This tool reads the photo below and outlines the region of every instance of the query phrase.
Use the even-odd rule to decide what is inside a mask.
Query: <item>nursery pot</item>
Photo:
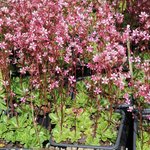
[[[81,145],[77,143],[69,144],[61,143],[57,143],[54,141],[53,140],[51,137],[50,141],[50,145],[55,147],[64,148],[66,149],[68,147],[81,148],[85,148],[85,149],[87,148],[97,150],[95,149],[102,150],[116,150],[125,149],[125,143],[124,138],[126,137],[122,137],[126,135],[123,132],[124,129],[125,131],[125,113],[121,110],[117,110],[116,112],[121,114],[122,118],[120,122],[119,131],[118,129],[117,137],[115,143],[115,144],[108,146],[92,145]]]
[[[139,115],[139,111],[138,113],[137,111],[134,117],[134,121],[133,132],[134,130],[133,135],[133,150],[139,150],[137,147],[137,143],[136,145],[138,137],[140,132],[141,132],[139,127],[140,127]],[[150,109],[145,109],[145,111],[144,109],[140,115],[142,115],[142,124],[145,123],[143,121],[147,121],[147,122],[150,126],[150,120],[147,119],[147,116],[150,115]],[[150,131],[149,133],[149,141],[150,139]],[[142,149],[145,150],[149,150],[147,149]]]
[[[132,140],[133,142],[133,138],[134,130],[133,132],[134,125],[134,121],[132,112],[128,111],[129,107],[131,107],[134,105],[130,104],[120,104],[122,105],[118,105],[117,108],[123,111],[124,111],[126,117],[124,126],[125,126],[123,131],[124,135],[123,138],[124,136],[124,140],[126,143],[126,148],[130,150],[131,149],[133,148],[133,144]],[[131,101],[132,103],[132,98]]]

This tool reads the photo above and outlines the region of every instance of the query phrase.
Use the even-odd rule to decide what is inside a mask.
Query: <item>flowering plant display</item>
[[[135,109],[142,110],[149,107],[150,101],[150,57],[149,53],[150,43],[150,16],[148,7],[144,6],[149,6],[149,2],[144,0],[140,1],[114,0],[105,1],[101,0],[12,0],[1,1],[0,8],[0,99],[0,109],[3,111],[10,110],[8,114],[17,117],[15,108],[24,105],[31,106],[33,117],[33,124],[36,124],[36,116],[42,111],[43,116],[49,113],[52,121],[56,119],[53,115],[57,114],[60,119],[60,130],[63,131],[65,116],[69,111],[73,109],[70,115],[71,118],[77,115],[73,121],[77,122],[80,117],[82,118],[82,111],[88,114],[87,119],[92,123],[92,110],[98,114],[109,108],[109,116],[113,119],[114,108],[121,104],[126,104],[131,106],[127,110],[132,112]],[[78,87],[79,74],[83,76],[85,67],[89,69],[91,76],[83,80],[85,91],[80,94]],[[98,123],[96,123],[96,127],[93,134],[96,138],[96,131],[98,127]],[[77,105],[78,98],[81,95],[80,101]],[[57,141],[62,141],[65,139],[57,139]],[[89,111],[91,103],[91,115]],[[72,142],[77,140],[72,138]],[[133,102],[131,99],[133,96]]]

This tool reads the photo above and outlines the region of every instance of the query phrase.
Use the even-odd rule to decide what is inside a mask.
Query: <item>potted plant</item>
[[[85,82],[81,81],[77,83],[76,95],[74,100],[68,97],[63,95],[62,97],[58,96],[59,95],[57,92],[57,99],[55,103],[52,108],[52,112],[50,114],[52,128],[51,129],[51,136],[50,145],[58,147],[70,147],[87,148],[110,149],[117,149],[124,146],[121,140],[122,135],[124,127],[125,115],[123,111],[116,111],[111,112],[106,108],[107,104],[107,100],[103,97],[95,99],[94,97],[90,96],[89,92],[86,89]]]

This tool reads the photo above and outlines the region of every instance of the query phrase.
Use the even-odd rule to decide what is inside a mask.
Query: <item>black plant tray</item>
[[[107,150],[119,150],[122,148],[120,147],[125,147],[125,145],[123,141],[121,141],[125,139],[121,136],[124,135],[123,132],[125,125],[124,127],[125,119],[125,113],[121,110],[117,110],[115,111],[119,113],[123,116],[122,117],[120,125],[118,132],[116,141],[114,145],[110,146],[105,146],[89,145],[81,145],[77,143],[71,144],[57,143],[51,139],[50,140],[50,145],[56,147],[63,148],[72,147],[79,148],[83,148],[87,149],[86,148],[92,149]]]
[[[138,115],[139,112],[137,111],[134,117],[134,121],[133,132],[133,150],[136,150],[136,139],[138,132],[138,117],[139,113]],[[142,117],[143,119],[146,118],[147,115],[150,115],[150,109],[144,109],[142,112]]]

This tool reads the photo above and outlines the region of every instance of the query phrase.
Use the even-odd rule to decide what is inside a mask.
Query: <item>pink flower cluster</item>
[[[63,76],[74,75],[74,68],[78,62],[80,55],[83,54],[81,60],[84,55],[84,52],[89,42],[88,40],[88,36],[93,20],[90,14],[92,11],[92,3],[84,2],[86,1],[81,2],[78,0],[73,1],[69,0],[46,0],[42,1],[38,0],[28,0],[10,1],[8,0],[5,4],[1,6],[0,17],[1,15],[0,26],[0,30],[4,37],[2,42],[0,42],[0,47],[3,51],[1,52],[2,58],[0,62],[1,67],[5,65],[5,56],[8,60],[7,63],[9,64],[9,56],[13,54],[12,52],[17,53],[17,60],[16,64],[20,67],[20,73],[23,74],[29,73],[34,79],[33,86],[40,87],[42,83],[41,74],[46,74],[50,79],[47,80],[48,84],[52,84],[51,81],[56,82],[54,78],[55,78],[56,74],[60,77],[60,81]],[[67,65],[68,67],[65,71],[64,68]],[[72,80],[68,80],[73,84]]]
[[[128,66],[128,59],[132,62],[135,68],[143,71],[145,76],[145,82],[144,80],[138,89],[137,79],[131,84],[137,93],[135,93],[136,97],[140,96],[144,97],[145,101],[149,103],[150,101],[149,85],[147,84],[149,79],[149,61],[142,62],[140,58],[133,55],[138,51],[149,50],[148,48],[150,37],[150,15],[143,11],[139,15],[138,13],[139,24],[136,28],[132,29],[132,26],[128,25],[120,31],[117,25],[122,25],[124,16],[121,13],[115,12],[113,7],[106,2],[102,3],[96,1],[76,0],[8,0],[4,3],[0,4],[0,31],[3,36],[0,42],[0,58],[0,65],[2,69],[9,68],[10,62],[14,62],[19,68],[21,75],[30,74],[31,83],[33,87],[38,89],[43,88],[50,93],[54,89],[62,87],[65,83],[65,78],[68,78],[69,85],[73,85],[76,84],[76,74],[77,64],[81,64],[88,67],[92,70],[92,76],[87,86],[89,90],[93,90],[94,95],[99,95],[103,93],[112,94],[116,98],[121,96],[123,98],[129,103],[128,86],[127,80],[131,78],[131,71],[124,72],[124,66]],[[135,47],[134,51],[131,48],[131,53],[132,57],[127,58],[127,43],[128,39]],[[15,53],[16,57],[10,57]],[[123,94],[119,94],[121,91]],[[117,94],[116,90],[119,91]],[[5,86],[7,85],[5,81]]]

